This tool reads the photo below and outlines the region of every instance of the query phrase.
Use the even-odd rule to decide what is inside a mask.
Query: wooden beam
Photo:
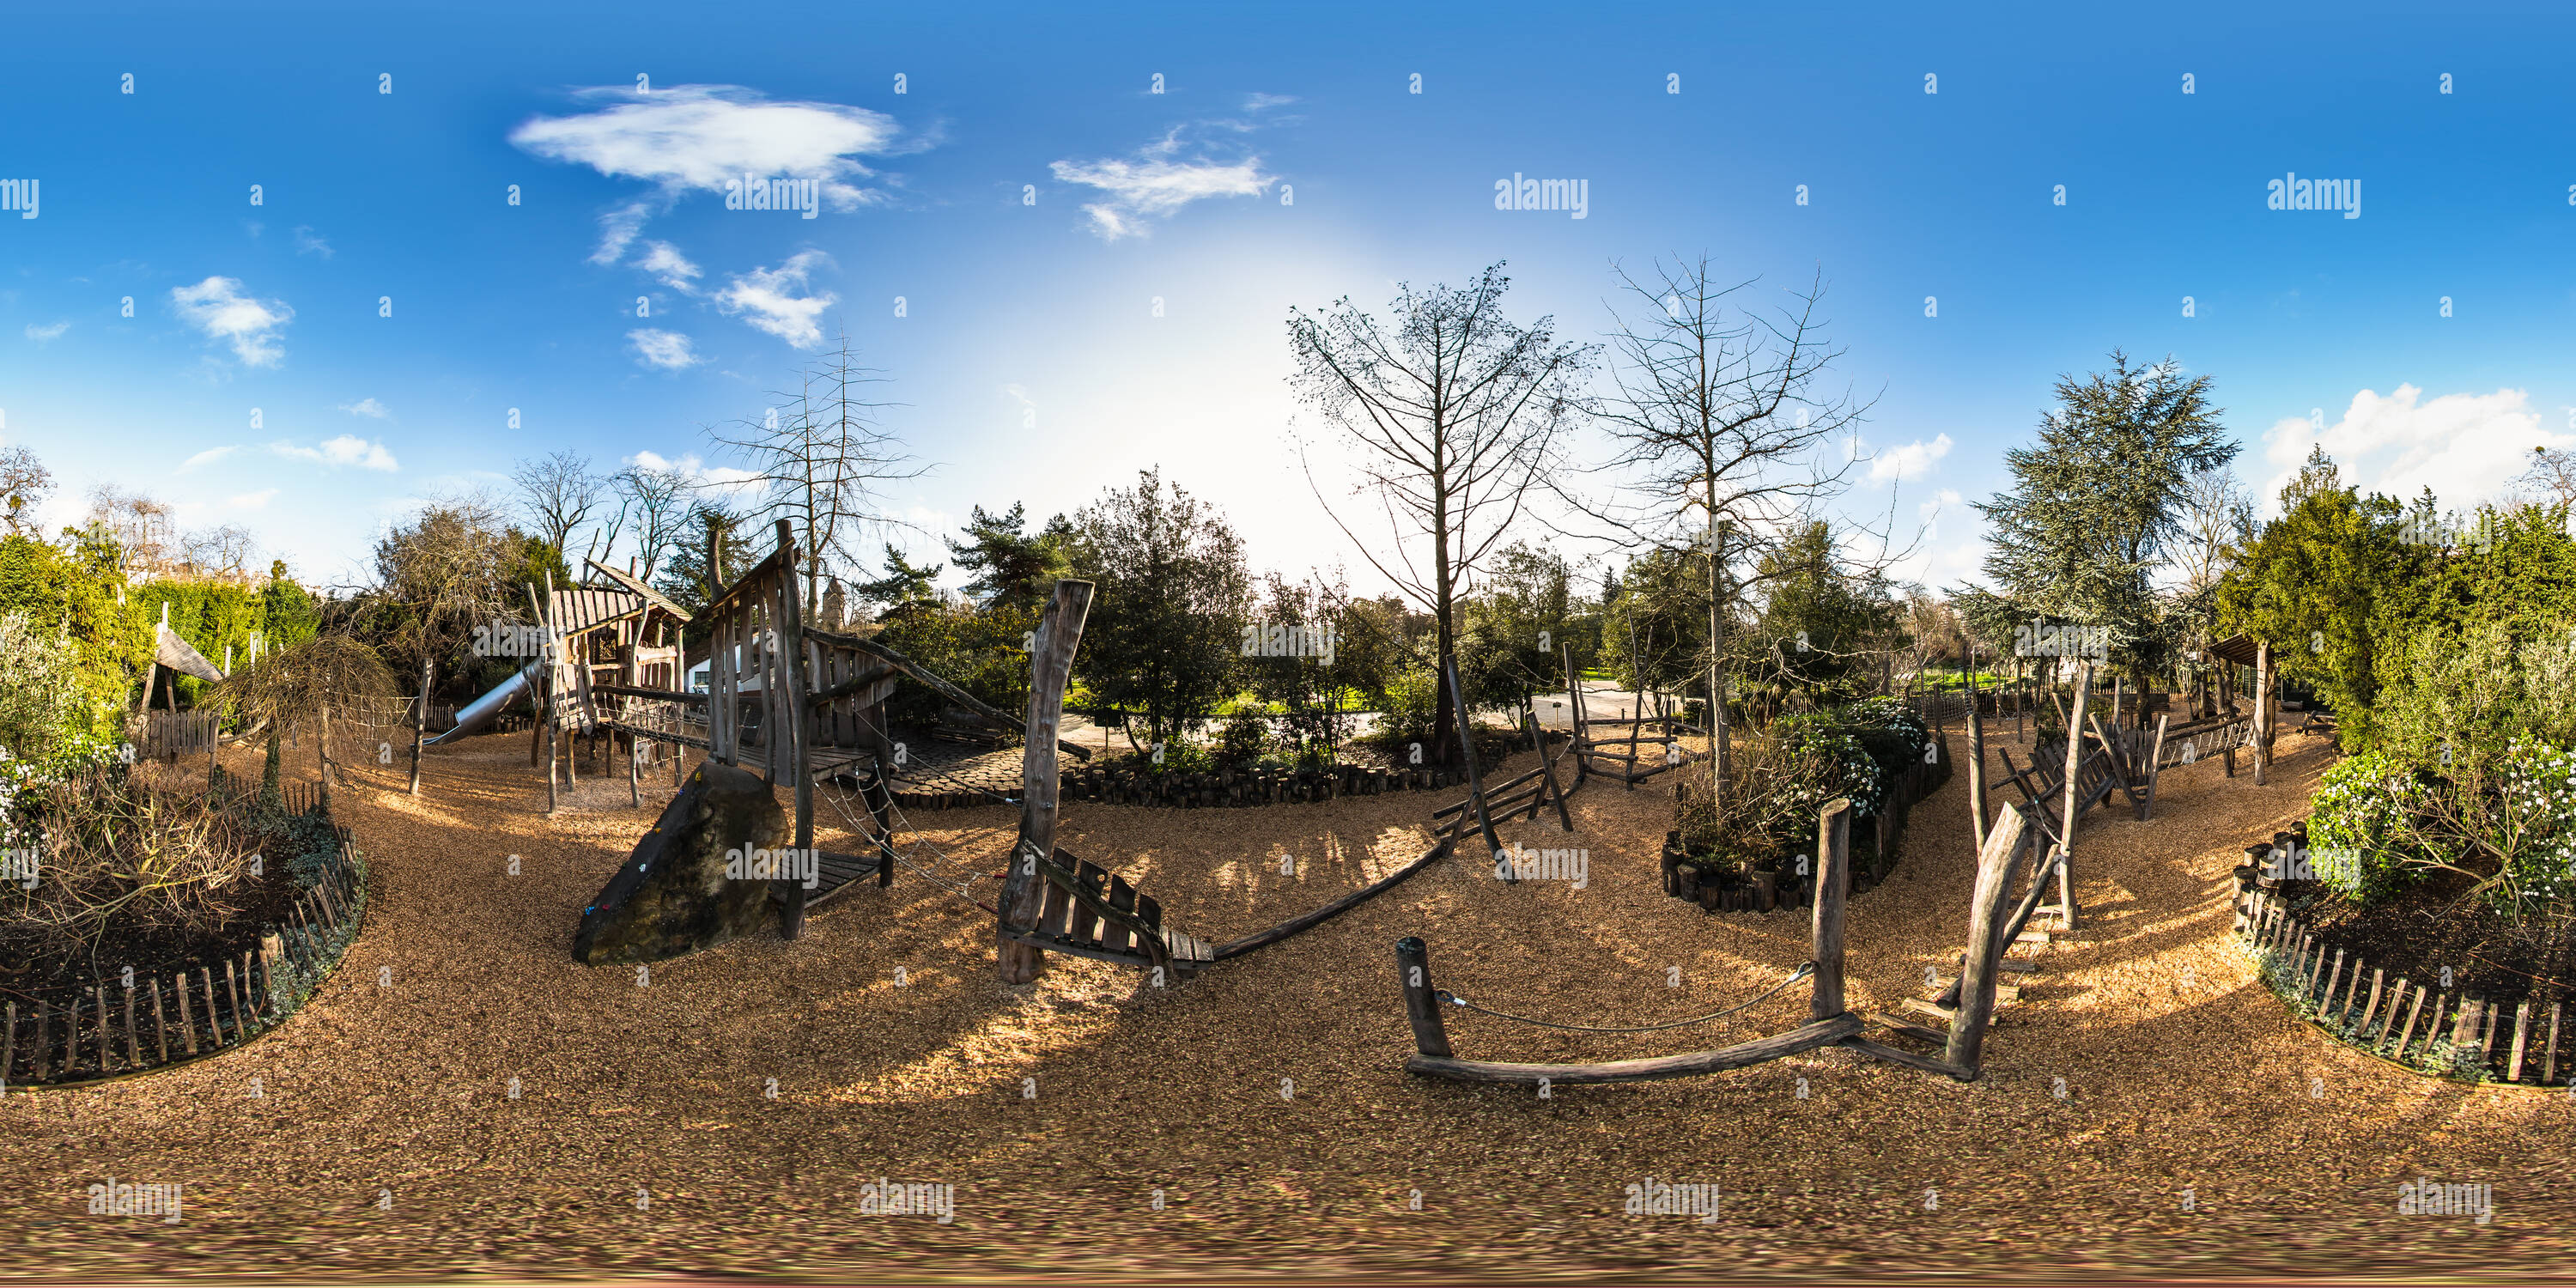
[[[835,646],[851,648],[892,664],[907,675],[929,687],[970,714],[996,728],[1012,731],[1022,730],[1022,723],[989,706],[890,646],[844,634],[816,629],[805,631],[807,638]],[[1079,760],[1089,760],[1090,750],[1073,744],[1059,742],[1059,750]]]
[[[1950,1027],[1944,1060],[1965,1078],[1973,1079],[1981,1069],[1981,1050],[1985,1029],[1993,1013],[2006,917],[2003,905],[2009,895],[2011,878],[2026,840],[2022,811],[2010,808],[2000,815],[1979,852],[1957,1009]],[[2044,883],[2044,872],[2034,872],[2034,887]]]
[[[1441,1058],[1453,1057],[1453,1053],[1427,964],[1427,946],[1420,937],[1409,936],[1397,941],[1396,950],[1400,984],[1405,998],[1408,1017],[1420,1055]]]
[[[1842,1039],[1841,1046],[1881,1060],[1929,1072],[1947,1075],[1961,1081],[1973,1080],[1975,1073],[1945,1061],[1882,1045],[1857,1036]]]
[[[1277,942],[1330,919],[1404,881],[1450,851],[1456,837],[1454,831],[1430,850],[1370,885],[1347,894],[1317,909],[1265,930],[1216,946],[1213,959],[1222,960],[1242,955]]]
[[[1443,673],[1447,681],[1454,710],[1464,766],[1468,779],[1469,801],[1473,806],[1489,857],[1498,854],[1502,848],[1492,822],[1473,747],[1473,728],[1453,661],[1444,664]]]
[[[1546,1064],[1500,1063],[1416,1054],[1405,1062],[1407,1073],[1476,1083],[1534,1085],[1544,1081],[1553,1086],[1636,1082],[1697,1075],[1742,1068],[1840,1042],[1859,1033],[1863,1023],[1857,1015],[1841,1014],[1780,1034],[1718,1049],[1672,1056],[1591,1064]]]
[[[1037,649],[1033,652],[1030,698],[1024,731],[1022,815],[1018,843],[1012,853],[998,907],[1000,929],[1028,930],[1037,923],[1044,883],[1038,864],[1054,856],[1060,782],[1056,752],[1063,696],[1093,594],[1091,581],[1059,579],[1037,630]],[[1033,982],[1044,969],[1043,954],[1027,944],[997,941],[997,966],[1004,985]],[[884,659],[911,668],[898,656]]]
[[[1811,956],[1815,967],[1811,998],[1811,1019],[1821,1022],[1844,1013],[1844,908],[1849,882],[1851,801],[1839,798],[1824,805],[1819,811],[1817,878],[1813,912]]]

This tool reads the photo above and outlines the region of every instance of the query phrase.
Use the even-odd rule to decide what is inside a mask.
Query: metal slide
[[[476,732],[489,723],[512,701],[530,692],[545,659],[540,658],[475,700],[457,713],[455,727],[425,739],[423,745],[438,745],[452,738],[460,738]]]

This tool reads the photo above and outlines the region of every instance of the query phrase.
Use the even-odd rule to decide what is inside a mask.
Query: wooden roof
[[[691,614],[631,574],[586,558],[585,567],[604,576],[627,592],[640,596],[649,604],[668,614],[677,621],[685,623],[691,619]]]
[[[2253,667],[2258,663],[2258,643],[2248,634],[2240,634],[2212,644],[2208,650],[2209,654],[2238,665]]]
[[[165,623],[157,626],[156,659],[158,664],[209,682],[220,682],[224,677],[220,671]]]

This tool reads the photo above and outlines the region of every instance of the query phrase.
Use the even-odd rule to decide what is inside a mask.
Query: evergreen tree
[[[1027,607],[1042,603],[1050,594],[1054,582],[1065,574],[1072,531],[1069,522],[1059,514],[1037,534],[1026,534],[1024,505],[1016,501],[1005,514],[993,515],[976,505],[964,530],[967,539],[946,541],[957,569],[969,576],[964,592],[995,606]]]

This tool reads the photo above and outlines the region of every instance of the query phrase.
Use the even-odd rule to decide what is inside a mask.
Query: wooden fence
[[[2438,987],[2436,980],[2389,979],[2389,971],[2343,949],[2331,946],[2275,892],[2256,889],[2239,892],[2234,927],[2248,945],[2276,965],[2294,1008],[2304,1004],[2315,1021],[2333,1035],[2376,1056],[2408,1064],[2427,1060],[2444,1041],[2458,1057],[2505,1083],[2555,1085],[2561,1081],[2558,1056],[2563,1000],[2549,1001],[2544,1015],[2537,997],[2489,998]]]
[[[358,917],[363,891],[349,832],[335,827],[337,843],[318,886],[295,897],[287,923],[252,947],[224,954],[219,975],[213,962],[135,972],[131,985],[121,975],[49,994],[13,997],[0,1007],[0,1084],[73,1084],[173,1065],[233,1048],[265,1031],[292,1010],[296,998],[280,998],[274,975],[282,967],[298,970],[329,966],[339,933]]]

